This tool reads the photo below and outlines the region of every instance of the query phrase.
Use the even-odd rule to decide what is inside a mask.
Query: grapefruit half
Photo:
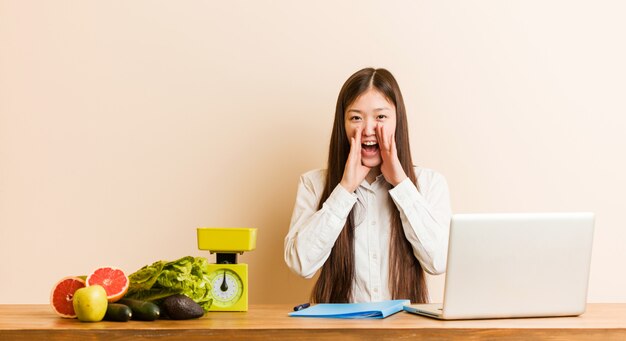
[[[86,282],[87,286],[95,285],[99,285],[103,287],[107,294],[107,298],[109,303],[115,302],[122,298],[128,291],[130,282],[128,278],[122,270],[114,267],[102,267],[95,270],[92,274],[88,276]]]
[[[73,307],[73,298],[75,291],[86,286],[86,284],[84,280],[78,277],[69,276],[63,278],[56,283],[51,292],[50,299],[50,303],[54,311],[60,316],[66,318],[75,318],[77,317]]]

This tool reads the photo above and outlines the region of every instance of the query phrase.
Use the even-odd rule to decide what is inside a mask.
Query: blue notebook
[[[374,318],[381,319],[403,310],[403,306],[410,304],[410,300],[387,300],[389,301],[361,303],[327,303],[317,304],[305,309],[299,311],[291,312],[287,315],[294,317],[311,317],[334,318],[359,319],[364,318]]]

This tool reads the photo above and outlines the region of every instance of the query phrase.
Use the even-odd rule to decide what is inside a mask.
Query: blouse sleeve
[[[306,278],[311,278],[329,257],[333,246],[344,226],[350,212],[356,201],[356,196],[350,193],[340,185],[335,188],[319,210],[317,208],[321,194],[321,186],[314,186],[314,181],[304,174],[300,179],[294,208],[289,231],[284,242],[284,259],[289,268],[294,272]]]
[[[414,255],[426,271],[431,274],[440,274],[446,271],[446,264],[448,244],[449,227],[451,216],[451,210],[448,185],[444,177],[438,173],[432,172],[430,177],[426,176],[422,181],[418,176],[418,182],[420,186],[419,192],[414,183],[408,178],[389,191],[390,195],[399,211],[404,231],[407,238],[412,246]]]

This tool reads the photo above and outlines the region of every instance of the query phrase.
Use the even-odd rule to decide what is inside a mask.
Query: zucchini
[[[132,318],[132,312],[131,308],[126,305],[117,303],[109,303],[107,309],[106,313],[103,320],[121,322],[126,322]]]
[[[132,317],[134,320],[149,321],[153,321],[159,318],[160,314],[160,308],[155,304],[151,302],[124,298],[116,302],[121,304],[126,305],[132,310]]]

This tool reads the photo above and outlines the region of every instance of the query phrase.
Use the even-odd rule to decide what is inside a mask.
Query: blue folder
[[[329,303],[317,304],[305,309],[299,311],[291,312],[287,315],[294,317],[307,317],[336,318],[355,319],[370,318],[381,319],[403,310],[403,306],[410,304],[410,300],[387,300],[389,301],[361,303]]]

